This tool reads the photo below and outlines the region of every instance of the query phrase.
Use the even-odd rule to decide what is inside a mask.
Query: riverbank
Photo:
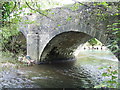
[[[31,79],[30,79],[25,75],[27,74],[23,72],[25,71],[21,71],[21,68],[28,67],[27,65],[19,62],[16,57],[13,57],[12,53],[6,52],[0,52],[0,89],[9,88],[34,88],[36,87],[33,83]]]
[[[117,62],[108,59],[113,59],[111,53],[107,52],[103,52],[101,51],[97,52],[91,51],[85,51],[80,53],[78,59],[73,62],[71,61],[59,63],[45,64],[30,66],[26,66],[20,63],[10,55],[0,58],[4,60],[0,60],[0,83],[0,89],[7,88],[92,88],[96,85],[99,85],[100,82],[105,79],[101,75],[104,70],[99,70],[98,68],[102,66],[115,65],[116,65],[115,69],[116,67],[117,69]],[[107,58],[104,58],[105,55]],[[103,58],[98,58],[101,57]]]

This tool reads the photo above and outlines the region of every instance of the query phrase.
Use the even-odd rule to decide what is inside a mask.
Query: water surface
[[[85,51],[81,51],[77,57],[76,56],[76,60],[73,60],[58,62],[50,64],[44,64],[31,66],[27,66],[19,68],[18,69],[12,68],[14,66],[10,66],[10,68],[5,70],[2,70],[0,73],[0,87],[2,88],[6,87],[21,88],[60,88],[88,88],[93,87],[106,79],[102,77],[101,74],[105,70],[99,70],[98,68],[102,66],[107,66],[111,65],[115,68],[112,69],[117,69],[118,67],[118,63],[116,58],[110,51],[106,51],[88,50],[90,51],[86,50]]]

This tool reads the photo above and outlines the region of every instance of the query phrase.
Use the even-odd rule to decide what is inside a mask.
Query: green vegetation
[[[37,0],[35,1],[37,2],[17,2],[12,1],[8,2],[3,2],[1,3],[2,7],[1,14],[2,12],[2,20],[1,18],[2,25],[0,26],[1,30],[0,34],[2,35],[1,43],[4,49],[4,50],[8,50],[6,49],[14,46],[6,46],[15,39],[17,34],[19,37],[20,32],[18,30],[19,26],[19,22],[23,21],[22,18],[22,16],[27,15],[32,15],[32,13],[39,13],[39,14],[44,16],[50,19],[52,18],[48,16],[50,11],[49,9],[43,10],[43,9],[51,7],[58,6],[62,5],[62,4],[56,1],[56,2],[52,0],[48,0],[42,1],[38,3]],[[118,3],[112,2],[102,2],[86,3],[82,3],[75,1],[75,3],[71,8],[72,11],[75,11],[79,9],[79,6],[83,6],[87,7],[87,8],[92,10],[94,12],[89,12],[93,15],[96,15],[97,20],[99,21],[103,21],[107,19],[109,17],[116,17],[120,15],[119,11],[120,9],[120,7]],[[110,43],[109,47],[117,56],[120,56],[119,54],[120,50],[119,47],[120,49],[119,41],[120,43],[120,22],[117,18],[113,23],[109,23],[107,33],[110,37],[112,40],[111,45]],[[95,39],[93,39],[88,42],[93,46],[98,43],[97,42]],[[30,24],[35,23],[34,21],[30,21],[26,20],[25,23],[26,24]],[[68,17],[66,20],[67,22],[72,20],[72,18],[73,17],[69,16]],[[115,12],[112,12],[113,8]],[[61,24],[56,25],[59,26],[61,26]],[[54,12],[53,14],[55,14]]]
[[[114,66],[106,66],[98,68],[101,69],[105,69],[105,72],[102,73],[102,76],[106,78],[107,76],[107,80],[104,80],[101,84],[94,87],[95,88],[102,88],[100,87],[109,88],[118,88],[118,70],[114,70],[113,67]]]
[[[5,51],[10,51],[14,53],[15,56],[15,54],[20,52],[20,50],[24,51],[26,47],[20,45],[24,45],[26,43],[20,43],[22,42],[18,39],[21,34],[18,30],[20,21],[22,21],[22,16],[25,15],[30,15],[33,13],[39,13],[39,14],[44,16],[48,18],[52,18],[48,16],[49,14],[49,10],[42,10],[43,8],[47,8],[47,6],[50,6],[61,5],[57,2],[53,3],[53,1],[49,0],[46,1],[42,0],[44,1],[39,3],[35,2],[24,2],[26,3],[20,2],[16,2],[12,1],[8,2],[2,2],[2,8],[1,12],[2,14],[2,18],[0,21],[2,23],[0,27],[0,34],[2,37],[0,41],[1,46],[2,44],[2,49]],[[111,2],[101,2],[99,3],[87,3],[89,4],[81,3],[76,3],[70,8],[73,12],[74,11],[78,10],[79,6],[81,5],[93,10],[92,15],[96,15],[98,21],[103,21],[107,19],[109,15],[109,17],[115,17],[120,16],[120,13],[117,12],[120,10],[120,6],[119,3]],[[116,55],[120,60],[120,20],[116,19],[113,23],[110,23],[110,25],[108,25],[107,35],[109,36],[111,40],[111,45],[110,43],[109,47]],[[117,87],[117,81],[116,83],[117,76],[115,75],[119,73],[118,72],[117,70],[111,71],[112,66],[110,66],[106,68],[107,72],[103,73],[102,76],[105,77],[110,77],[110,80],[108,80],[102,83],[101,85],[95,87],[107,87],[112,88]],[[96,39],[92,39],[89,41],[88,42],[93,46],[99,43],[97,41]],[[72,20],[72,17],[69,17],[65,20],[68,21]],[[115,12],[111,12],[108,10],[113,9],[114,9]],[[30,24],[31,23],[35,23],[33,22],[26,21],[26,23]],[[26,12],[24,11],[28,9],[28,12]],[[57,26],[61,26],[59,23]],[[53,14],[55,14],[54,12]],[[25,42],[24,40],[23,42]]]
[[[73,11],[74,11],[78,10],[80,5],[81,5],[83,4],[76,3],[71,7],[69,8]]]
[[[120,52],[119,54],[120,50],[120,20],[116,21],[118,22],[113,23],[110,25],[108,25],[108,34],[111,34],[111,40],[112,38],[111,43],[108,47],[114,52],[112,53],[118,54],[118,58],[120,59],[120,54],[119,56]]]
[[[69,21],[73,18],[69,17],[65,20]]]
[[[19,26],[19,22],[22,21],[21,15],[29,15],[33,13],[39,13],[39,14],[51,19],[51,17],[48,17],[49,11],[49,9],[45,10],[43,10],[44,8],[53,7],[57,5],[58,6],[63,5],[59,2],[56,2],[52,0],[44,1],[42,1],[38,3],[37,0],[36,1],[36,2],[16,2],[12,1],[8,2],[2,2],[2,18],[1,20],[2,24],[1,31],[2,29],[1,35],[2,33],[2,38],[1,42],[4,49],[5,51],[7,48],[7,46],[5,46],[9,43],[7,42],[11,42],[11,40],[9,40],[14,38],[14,36],[19,35],[20,32],[18,30]],[[113,2],[105,2],[95,3],[97,2],[91,3],[82,3],[75,1],[75,3],[71,8],[72,11],[75,11],[79,9],[79,6],[84,6],[88,8],[92,8],[94,13],[98,16],[97,19],[101,21],[101,20],[105,20],[108,16],[119,16],[119,12],[118,14],[119,9],[120,9],[118,4]],[[109,34],[113,34],[113,37],[111,38],[115,38],[109,47],[113,52],[117,53],[119,52],[119,48],[118,43],[120,40],[119,38],[120,34],[120,28],[118,27],[119,25],[119,21],[114,21],[116,22],[109,25],[108,26],[108,32]],[[90,40],[89,43],[93,46],[98,43],[97,42],[94,38],[93,40]],[[34,21],[25,21],[25,24],[30,24],[35,23]],[[116,12],[113,13],[108,11],[110,9],[114,9]],[[65,20],[68,21],[72,20],[72,16],[71,18],[70,16]],[[24,11],[28,9],[30,11],[24,12]],[[59,23],[58,26],[61,26]],[[105,13],[102,12],[104,11]],[[96,8],[98,9],[95,9]]]
[[[18,26],[17,28],[16,24],[11,24],[13,25],[7,26],[9,27],[5,26],[2,28],[2,32],[0,32],[0,34],[2,37],[1,42],[0,40],[1,47],[2,45],[2,50],[5,51],[9,51],[13,53],[15,54],[13,55],[15,55],[21,52],[22,50],[22,53],[26,53],[26,49],[24,48],[26,48],[26,44],[24,43],[26,43],[25,36],[24,38],[22,34],[19,30],[18,32]]]
[[[90,45],[94,46],[95,45],[99,45],[100,43],[97,39],[93,38],[94,39],[90,39],[88,42]]]
[[[119,60],[120,60],[120,19],[119,21],[120,14],[119,12],[120,8],[119,4],[116,2],[117,3],[113,2],[96,2],[92,4],[93,6],[87,5],[88,9],[90,7],[92,8],[94,5],[94,8],[96,7],[98,9],[94,9],[93,9],[94,14],[92,13],[90,14],[96,15],[96,20],[104,22],[102,21],[104,21],[108,19],[108,17],[114,18],[114,21],[110,22],[106,22],[108,23],[106,33],[109,38],[110,38],[111,42],[109,42],[108,48],[116,55]],[[91,40],[89,41],[91,45],[94,45],[96,42],[96,44],[98,43],[94,40],[96,39]]]
[[[16,55],[18,53],[22,52],[24,55],[26,52],[26,43],[25,39],[22,34],[19,30],[19,24],[22,20],[23,22],[22,16],[27,15],[32,15],[34,13],[39,13],[39,14],[44,16],[48,18],[51,18],[47,16],[49,11],[50,11],[49,9],[45,10],[42,10],[42,9],[57,5],[59,6],[61,4],[57,2],[53,2],[52,0],[46,0],[45,2],[45,0],[38,3],[39,2],[16,2],[12,1],[8,2],[1,2],[2,9],[1,7],[0,11],[2,15],[2,18],[0,18],[1,25],[0,28],[1,32],[0,30],[1,39],[0,42],[0,46],[2,46],[2,50],[5,51],[9,51],[15,54],[13,55]],[[24,24],[30,24],[35,23],[34,21],[24,20]],[[61,26],[59,23],[58,26]]]

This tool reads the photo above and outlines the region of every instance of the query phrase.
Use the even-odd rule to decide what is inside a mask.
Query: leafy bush
[[[105,69],[105,72],[102,73],[102,76],[106,78],[108,78],[108,79],[104,81],[99,85],[98,85],[93,88],[103,88],[101,87],[108,88],[117,88],[118,86],[118,70],[114,70],[112,66],[104,66],[106,67],[101,67],[98,69]]]

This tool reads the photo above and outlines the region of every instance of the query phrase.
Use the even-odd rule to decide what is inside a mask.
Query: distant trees
[[[94,37],[92,40],[91,38],[88,42],[89,44],[93,46],[98,44],[98,39],[97,41]]]

